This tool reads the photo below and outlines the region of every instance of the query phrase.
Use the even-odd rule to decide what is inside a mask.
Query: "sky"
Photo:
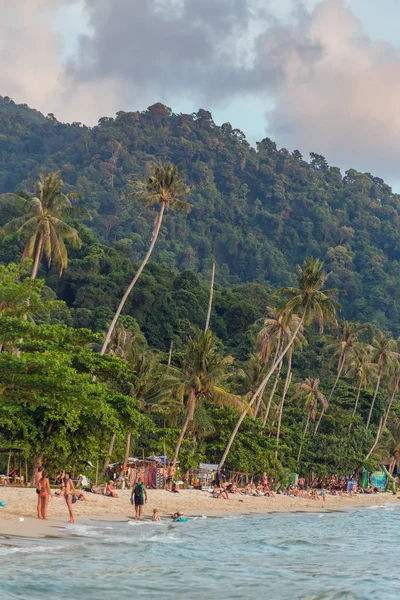
[[[280,146],[300,150],[305,157],[312,151],[325,156],[329,162],[345,170],[352,167],[381,177],[400,191],[400,53],[397,28],[400,18],[400,0],[11,0],[0,0],[0,94],[56,116],[60,121],[78,121],[93,126],[101,116],[112,116],[119,110],[142,110],[158,101],[170,106],[174,112],[195,112],[200,108],[209,109],[218,125],[226,121],[245,132],[251,144],[269,136]]]

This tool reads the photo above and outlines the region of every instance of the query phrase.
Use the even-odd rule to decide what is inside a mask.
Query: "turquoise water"
[[[31,541],[0,540],[0,598],[4,600],[20,598],[27,599],[113,599],[155,598],[168,599],[252,599],[263,598],[287,600],[391,600],[400,598],[400,569],[398,531],[400,526],[400,505],[387,505],[383,507],[371,507],[345,513],[303,514],[275,514],[259,516],[232,516],[218,519],[195,518],[186,523],[162,523],[140,522],[115,523],[89,522],[84,525],[71,526],[72,539],[58,539]]]

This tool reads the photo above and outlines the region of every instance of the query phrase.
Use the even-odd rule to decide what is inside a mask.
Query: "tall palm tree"
[[[195,412],[202,400],[206,399],[221,405],[233,406],[239,409],[243,410],[245,403],[240,397],[225,391],[221,385],[225,377],[227,367],[231,362],[230,358],[223,358],[218,351],[215,337],[210,330],[203,332],[198,329],[189,341],[179,367],[170,367],[163,383],[164,393],[167,389],[186,405],[186,415],[176,447],[173,460],[173,466],[177,462],[181,446],[188,427],[194,416]]]
[[[147,253],[122,298],[110,325],[103,344],[100,354],[104,355],[110,342],[111,336],[128,297],[139,278],[144,268],[148,262],[155,246],[159,233],[163,219],[164,213],[166,208],[171,208],[183,210],[187,212],[192,208],[190,204],[178,198],[189,193],[189,189],[185,182],[184,174],[178,170],[178,167],[171,164],[164,165],[161,163],[154,166],[152,172],[147,181],[140,185],[141,189],[141,195],[149,206],[153,206],[159,202],[160,208],[154,224],[153,232],[151,242]]]
[[[58,268],[60,276],[68,264],[68,255],[64,240],[68,240],[72,247],[80,248],[81,242],[77,230],[67,224],[63,219],[78,213],[77,209],[73,207],[69,198],[62,192],[63,182],[57,173],[51,173],[47,175],[41,174],[35,188],[35,192],[33,196],[21,191],[12,195],[21,204],[25,214],[9,222],[2,230],[5,235],[15,232],[19,234],[28,235],[28,240],[23,252],[23,258],[34,258],[34,262],[31,277],[36,278],[43,255],[45,255],[48,267],[54,262]],[[87,217],[86,211],[80,209],[80,213]]]
[[[361,328],[358,324],[346,321],[341,324],[338,333],[338,337],[336,341],[328,346],[328,349],[333,348],[334,350],[334,356],[337,360],[337,375],[334,383],[328,398],[328,403],[331,400],[346,363],[346,359],[351,351],[357,343],[360,334],[365,331],[365,327]]]
[[[268,307],[267,317],[264,321],[263,326],[259,333],[258,340],[261,359],[267,364],[273,355],[272,362],[275,361],[284,342],[284,335],[286,328],[285,315],[283,314],[279,310]],[[256,406],[254,413],[255,418],[258,415],[267,383],[265,387],[260,391]],[[282,362],[278,366],[278,373],[274,383],[272,397],[279,379],[281,366]]]
[[[287,357],[287,372],[283,391],[281,399],[279,404],[278,411],[278,419],[276,439],[276,443],[275,458],[279,457],[278,456],[279,443],[280,437],[281,425],[283,413],[284,405],[286,397],[291,381],[292,377],[292,373],[291,369],[292,365],[292,359],[295,346],[296,344],[300,347],[306,342],[305,337],[301,331],[299,331],[293,345],[288,352]],[[300,318],[296,315],[293,315],[293,318]]]
[[[372,345],[372,360],[377,366],[377,379],[373,398],[371,404],[366,426],[368,430],[370,423],[377,395],[383,377],[388,367],[389,367],[396,355],[396,343],[394,339],[386,337],[383,333],[380,333],[377,338],[374,338]]]
[[[265,322],[264,326],[259,335],[259,341],[261,354],[266,357],[271,354],[271,350],[275,345],[275,356],[279,351],[291,338],[294,332],[297,328],[301,318],[296,314],[292,314],[287,317],[282,311],[270,309],[270,313],[269,317]],[[265,410],[263,426],[265,427],[268,419],[270,409],[279,379],[283,361],[281,361],[277,367],[275,380],[272,387],[267,405]],[[294,343],[302,343],[305,339],[301,328],[297,334]],[[257,405],[261,402],[262,393],[259,399]]]
[[[357,343],[359,335],[366,329],[361,327],[358,324],[346,321],[341,324],[338,332],[339,334],[338,339],[327,347],[335,349],[334,358],[337,358],[337,375],[328,398],[328,404],[329,404],[345,367],[348,356],[351,351]],[[325,412],[326,411],[322,410],[314,431],[314,435],[316,435]]]
[[[288,319],[293,314],[300,314],[300,319],[294,332],[272,364],[266,376],[250,400],[247,408],[241,415],[232,433],[220,462],[220,469],[224,463],[237,433],[248,411],[257,398],[259,393],[268,382],[277,367],[289,351],[302,327],[314,321],[319,325],[320,331],[323,331],[324,320],[336,320],[336,311],[339,305],[335,298],[337,290],[324,289],[327,276],[323,271],[323,263],[318,259],[307,258],[302,267],[298,267],[298,287],[282,288],[275,293],[289,298],[284,307],[284,312]]]
[[[210,285],[210,293],[209,298],[208,309],[206,318],[205,331],[207,331],[209,327],[212,309],[214,286],[215,275],[216,263],[214,259],[212,262],[211,282]]]
[[[390,396],[387,408],[386,409],[383,422],[383,429],[386,427],[388,420],[395,398],[398,393],[400,389],[400,357],[396,357],[391,363],[389,367],[389,371],[388,390],[390,392]]]
[[[315,420],[317,413],[317,407],[319,402],[321,404],[322,410],[326,410],[328,403],[327,399],[319,389],[320,379],[307,378],[303,383],[296,384],[296,392],[295,396],[301,396],[305,398],[305,408],[307,415],[305,426],[298,454],[297,461],[299,463],[304,442],[307,432],[310,420]]]
[[[280,437],[281,426],[283,413],[283,410],[286,397],[291,381],[292,377],[292,373],[291,368],[292,363],[293,347],[288,351],[287,358],[287,373],[284,386],[283,393],[279,404],[278,411],[278,420],[276,437],[276,441],[275,458],[278,458],[278,454]]]
[[[362,389],[366,389],[370,382],[372,375],[376,372],[375,365],[371,363],[370,348],[369,346],[362,344],[357,344],[352,349],[348,356],[348,359],[345,363],[345,375],[350,378],[355,378],[357,383],[357,391],[356,398],[352,414],[352,418],[354,418],[356,414]]]

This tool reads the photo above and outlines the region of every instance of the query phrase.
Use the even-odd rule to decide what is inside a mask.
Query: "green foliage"
[[[135,454],[173,453],[184,421],[191,389],[221,388],[220,399],[246,395],[262,372],[250,372],[258,350],[257,337],[270,307],[277,309],[274,291],[279,286],[289,300],[289,311],[305,317],[304,344],[293,349],[293,378],[285,400],[278,460],[274,459],[276,425],[286,366],[285,361],[267,420],[246,416],[233,444],[227,463],[230,468],[259,475],[265,470],[278,478],[285,469],[321,473],[354,471],[364,462],[368,466],[400,459],[400,439],[395,426],[400,415],[392,368],[399,346],[387,333],[400,334],[400,221],[400,200],[380,178],[350,170],[344,176],[315,153],[308,164],[297,151],[291,154],[267,139],[251,149],[242,133],[226,124],[218,128],[205,110],[192,115],[177,115],[159,104],[141,113],[119,112],[115,119],[101,119],[95,128],[64,124],[0,97],[0,194],[0,227],[25,216],[13,194],[18,189],[29,190],[43,167],[49,172],[60,171],[65,192],[93,216],[89,229],[66,210],[64,232],[75,230],[82,247],[68,247],[68,268],[60,276],[53,259],[44,281],[31,279],[32,260],[18,266],[28,237],[14,235],[0,241],[0,442],[23,446],[30,462],[42,455],[50,466],[78,469],[84,460],[104,460],[112,432],[117,434],[112,460],[123,459],[126,433],[131,432]],[[192,211],[187,215],[166,213],[154,253],[127,302],[108,355],[97,353],[119,301],[148,248],[154,225],[154,214],[133,198],[156,156],[169,166],[176,199],[182,191],[181,168],[191,186]],[[199,461],[219,462],[238,415],[233,408],[216,405],[211,394],[203,393],[193,406],[193,417],[181,446],[180,468],[196,466]],[[320,292],[326,277],[320,274],[323,259],[331,287],[343,290],[341,317],[365,323],[347,354],[338,382],[316,436],[311,426],[304,436],[306,413],[295,387],[300,381],[319,381],[320,393],[328,399],[338,373],[343,337],[325,321],[335,318],[335,290]],[[215,353],[224,363],[223,376],[208,383],[193,351],[193,342],[205,323],[212,258],[218,262],[211,325]],[[165,367],[171,340],[173,344],[172,361],[182,394],[169,385]],[[159,182],[147,180],[145,194],[148,200],[161,199]],[[300,270],[299,287],[294,289],[295,267],[310,255],[316,256]],[[325,323],[328,336],[323,338],[312,322]],[[384,416],[388,420],[374,448],[374,441]],[[318,290],[312,301],[304,302],[310,289]],[[29,249],[37,249],[37,238],[31,238]],[[303,439],[300,465],[295,461]]]
[[[214,257],[217,262],[217,283],[230,285],[242,282],[260,282],[275,287],[292,284],[295,266],[310,254],[325,261],[331,285],[347,292],[342,301],[344,318],[374,323],[382,329],[400,334],[400,293],[397,283],[400,276],[400,199],[382,179],[350,169],[343,176],[336,167],[330,167],[323,157],[313,154],[309,163],[298,153],[280,149],[268,138],[260,142],[254,150],[241,132],[227,124],[216,126],[208,112],[201,110],[194,115],[176,114],[160,103],[142,112],[118,112],[115,118],[104,118],[92,129],[77,123],[65,124],[4,98],[0,102],[0,131],[2,138],[0,154],[0,192],[13,192],[17,189],[30,189],[30,178],[37,178],[42,167],[49,171],[59,170],[67,192],[75,190],[80,205],[85,207],[93,217],[91,226],[102,242],[117,249],[119,253],[138,262],[147,250],[153,227],[153,214],[131,199],[132,188],[144,179],[149,165],[158,159],[180,165],[193,189],[190,201],[194,207],[189,215],[167,213],[152,260],[180,270],[189,269],[207,275]],[[16,261],[19,245],[13,240],[12,247],[0,246],[0,258]],[[13,203],[2,206],[0,227],[16,216]]]

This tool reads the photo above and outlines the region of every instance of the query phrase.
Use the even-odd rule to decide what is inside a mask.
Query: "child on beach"
[[[155,509],[157,508],[153,509],[152,521],[155,522],[157,522],[161,520],[160,516],[157,513],[157,509]]]

